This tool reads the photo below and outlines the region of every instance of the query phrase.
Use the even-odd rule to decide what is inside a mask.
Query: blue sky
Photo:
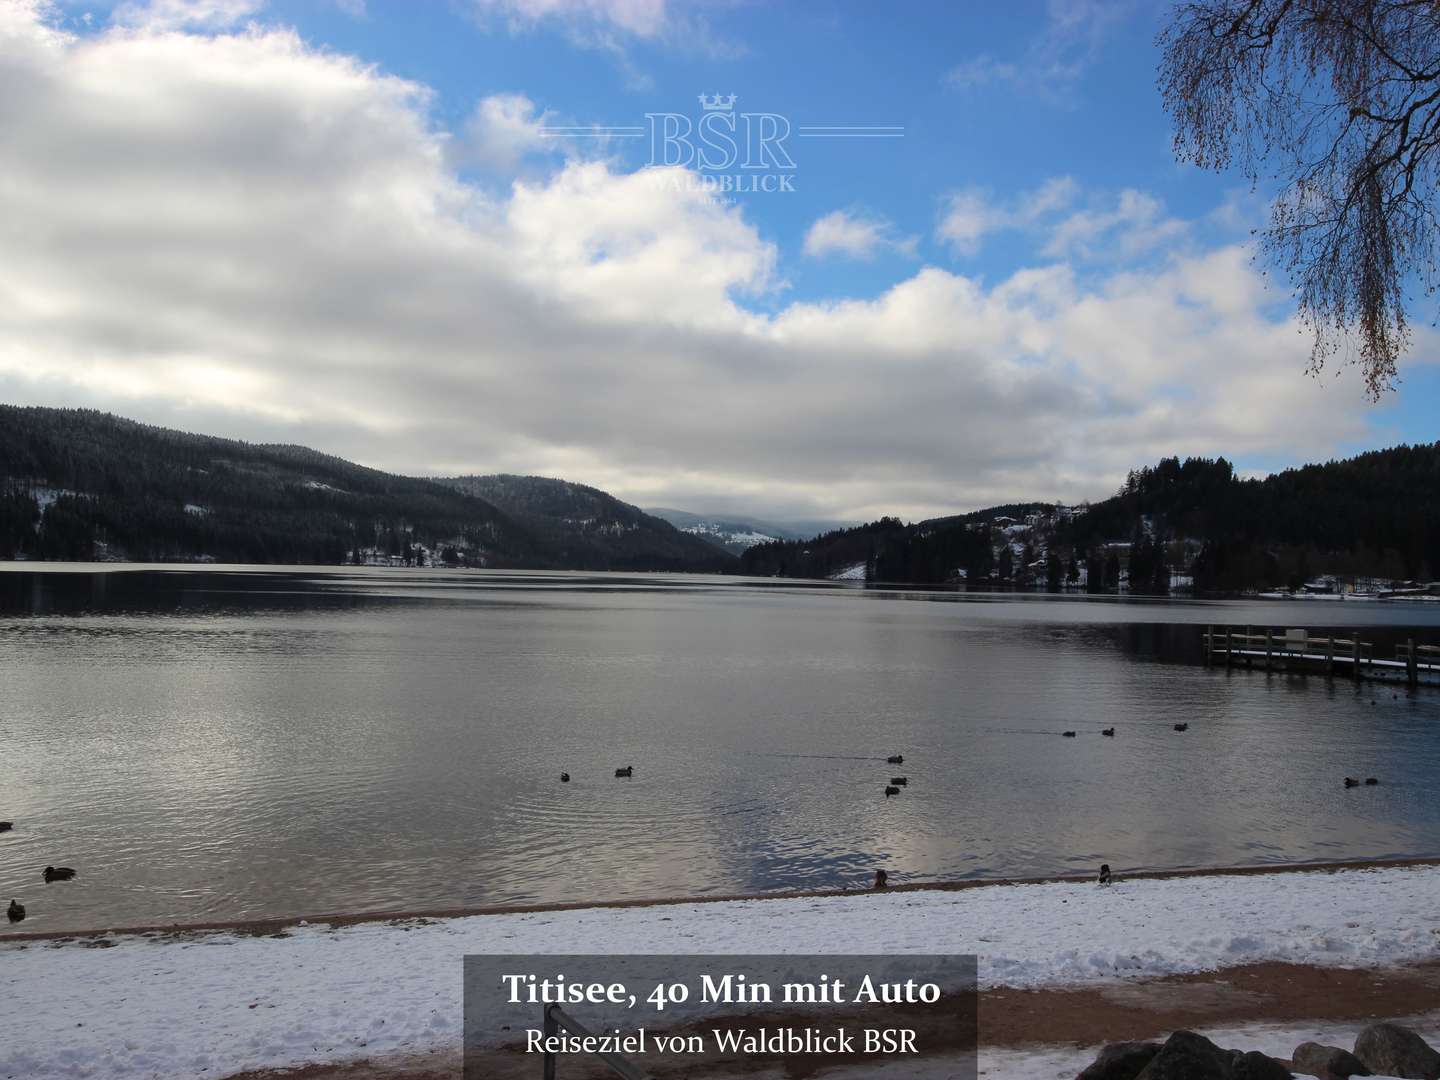
[[[959,259],[932,235],[947,193],[973,187],[997,197],[1032,189],[1064,175],[1097,200],[1129,187],[1152,193],[1175,215],[1199,219],[1248,189],[1243,178],[1209,175],[1175,163],[1154,80],[1159,4],[1076,4],[1075,26],[1052,16],[1042,0],[1011,5],[909,4],[893,7],[868,3],[682,6],[675,30],[648,38],[587,20],[521,20],[505,12],[440,3],[367,3],[359,19],[322,0],[291,0],[266,9],[317,43],[350,53],[434,88],[436,123],[461,130],[476,101],[493,94],[519,93],[572,124],[645,124],[645,113],[676,111],[698,116],[697,93],[736,93],[738,109],[777,112],[794,124],[904,125],[901,138],[790,141],[797,163],[795,197],[744,197],[745,214],[784,249],[798,251],[814,218],[838,208],[861,210],[888,218],[897,235],[919,238],[915,255],[881,250],[867,262],[796,262],[785,271],[796,298],[872,293],[911,271],[917,260],[964,265],[967,270],[997,277],[1027,263],[1033,246],[1020,237],[1001,238],[973,258]],[[648,163],[648,138],[607,148],[632,168]],[[1013,75],[989,70],[1009,64]]]
[[[1307,340],[1294,323],[1287,284],[1263,278],[1250,258],[1251,230],[1264,224],[1268,192],[1175,162],[1155,82],[1155,39],[1167,6],[1120,0],[1038,0],[1007,5],[713,2],[677,0],[133,0],[117,5],[0,0],[0,78],[26,80],[0,119],[12,130],[3,212],[34,227],[11,237],[11,319],[0,323],[0,395],[27,403],[93,405],[147,420],[244,438],[300,441],[375,465],[414,472],[505,470],[567,475],[646,504],[796,516],[930,515],[1015,498],[1079,499],[1107,494],[1129,468],[1165,454],[1224,454],[1246,469],[1270,469],[1404,440],[1431,441],[1440,380],[1426,308],[1400,393],[1372,406],[1350,370],[1306,378]],[[735,111],[779,117],[794,164],[787,189],[712,198],[700,186],[738,168],[650,170],[651,139],[560,137],[604,125],[648,127],[647,114],[678,113],[700,122],[699,93],[737,95]],[[821,125],[894,126],[900,137],[810,137]]]

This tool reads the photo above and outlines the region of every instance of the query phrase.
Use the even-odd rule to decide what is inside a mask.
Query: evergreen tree
[[[1047,552],[1046,563],[1046,587],[1049,592],[1059,592],[1061,588],[1063,569],[1060,557],[1051,549]]]

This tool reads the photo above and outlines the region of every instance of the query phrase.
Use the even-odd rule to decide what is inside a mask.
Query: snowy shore
[[[1051,987],[1210,970],[1270,960],[1321,966],[1384,967],[1440,957],[1440,867],[1418,867],[1134,880],[1105,889],[1080,884],[1000,885],[978,889],[555,911],[431,920],[298,926],[276,936],[200,931],[0,943],[0,990],[9,1030],[0,1045],[0,1077],[183,1077],[457,1046],[461,1037],[461,958],[468,953],[979,953],[982,987]]]

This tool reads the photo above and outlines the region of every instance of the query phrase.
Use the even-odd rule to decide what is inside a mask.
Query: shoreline
[[[332,913],[249,919],[148,924],[72,930],[0,932],[0,945],[15,942],[61,941],[123,935],[235,933],[252,936],[269,935],[304,926],[340,927],[421,920],[444,920],[485,916],[517,916],[548,913],[793,900],[874,897],[912,892],[955,892],[1004,886],[1087,885],[1095,882],[1094,874],[906,882],[878,890],[871,888],[837,888],[745,894],[723,894],[606,900],[588,900],[519,905],[487,905],[472,907],[427,909],[406,909],[367,913]],[[1115,871],[1115,882],[1193,878],[1341,872],[1440,866],[1439,856],[1158,870]]]
[[[977,956],[979,991],[1017,1025],[1010,1033],[987,1024],[986,1042],[1038,1036],[1082,1041],[1101,1036],[1095,1021],[1129,1031],[1167,1026],[1181,1015],[1218,1023],[1261,1015],[1309,1015],[1334,996],[1345,1013],[1383,1009],[1394,1018],[1402,1004],[1440,1001],[1440,914],[1433,905],[1440,874],[1436,860],[1406,860],[1407,866],[1344,864],[1333,869],[1221,871],[1124,878],[1108,889],[1091,880],[833,894],[826,899],[784,898],[561,910],[447,919],[374,920],[257,932],[162,932],[0,943],[0,998],[19,1006],[13,1033],[0,1048],[0,1074],[59,1080],[128,1074],[158,1080],[241,1075],[361,1078],[355,1063],[367,1058],[382,1076],[404,1076],[411,1064],[432,1069],[463,1040],[462,958],[469,955],[678,957],[867,955],[891,958],[903,969],[903,956]],[[1036,1069],[1016,1066],[992,1076],[1035,1076]]]
[[[1031,1076],[1029,1069],[1014,1069],[1048,1057],[1067,1059],[1071,1075],[1085,1066],[1105,1043],[1135,1040],[1159,1040],[1182,1028],[1214,1033],[1248,1029],[1263,1031],[1312,1028],[1320,1039],[1352,1041],[1348,1028],[1361,1028],[1378,1018],[1397,1018],[1431,1027],[1440,1003],[1440,960],[1376,969],[1337,969],[1265,961],[1222,971],[1173,975],[1114,984],[1030,989],[1000,988],[979,992],[977,1040],[982,1076]],[[243,1071],[225,1076],[225,1080],[450,1080],[461,1076],[461,1055],[456,1048],[440,1046],[426,1052]],[[758,1058],[693,1066],[689,1075],[721,1080],[780,1077],[774,1061]],[[948,1077],[960,1063],[941,1049],[927,1051],[919,1060],[923,1074]],[[816,1065],[842,1076],[870,1074],[875,1064],[832,1055]],[[517,1057],[510,1067],[491,1071],[496,1080],[522,1080],[534,1074],[533,1063]],[[1301,1038],[1293,1036],[1271,1047],[1272,1056],[1284,1058]],[[767,1022],[763,1013],[733,1019]]]

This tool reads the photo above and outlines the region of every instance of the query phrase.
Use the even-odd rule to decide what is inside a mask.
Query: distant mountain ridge
[[[733,566],[733,559],[710,543],[599,489],[572,482],[536,476],[497,474],[442,478],[437,482],[491,503],[533,532],[565,565],[578,569],[629,569],[722,570]]]
[[[585,485],[549,478],[506,474],[428,479],[392,475],[301,446],[249,443],[149,426],[96,411],[0,405],[0,558],[325,564],[354,563],[603,570],[659,570],[903,582],[1165,592],[1178,584],[1206,591],[1313,587],[1313,579],[1402,582],[1440,579],[1440,443],[1398,447],[1286,471],[1261,479],[1240,479],[1225,459],[1169,458],[1132,472],[1116,495],[1092,504],[1015,503],[908,524],[892,517],[808,536],[775,524],[665,510],[673,522]]]
[[[301,446],[253,444],[146,425],[95,411],[0,405],[0,558],[271,563],[388,563],[560,569],[723,570],[734,562],[728,555],[596,490],[559,481],[532,481],[550,492],[583,492],[584,503],[602,508],[613,537],[567,514],[564,501],[508,499],[510,511],[455,482],[391,475]]]
[[[685,532],[699,537],[735,555],[739,555],[752,546],[779,539],[799,539],[815,533],[741,517],[699,514],[670,508],[648,508],[647,512],[666,521]]]

